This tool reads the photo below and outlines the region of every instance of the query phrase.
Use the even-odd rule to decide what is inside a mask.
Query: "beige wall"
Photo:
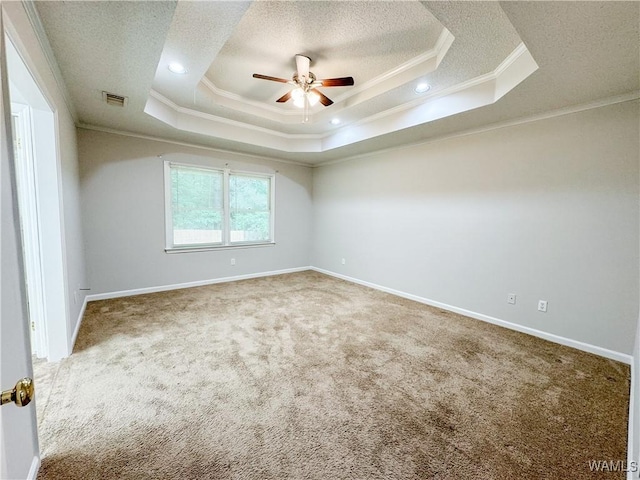
[[[314,219],[312,265],[350,277],[526,327],[625,354],[631,354],[638,311],[638,229],[639,107],[635,101],[450,139],[373,154],[347,162],[321,167],[314,171]],[[538,299],[548,300],[548,312],[537,312]],[[507,305],[507,293],[517,293],[517,305]]]
[[[308,266],[311,222],[311,168],[252,157],[189,147],[163,142],[82,129],[78,129],[84,234],[86,242],[88,276],[92,295],[204,281]],[[275,181],[275,246],[170,254],[165,253],[165,227],[163,159],[214,166],[225,166],[240,170],[260,169],[277,170]],[[235,258],[236,264],[232,267],[230,259]]]

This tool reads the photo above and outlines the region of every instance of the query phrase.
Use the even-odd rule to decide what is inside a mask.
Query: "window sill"
[[[177,247],[165,248],[165,252],[169,254],[188,253],[221,250],[228,250],[252,248],[267,247],[271,247],[275,245],[275,242],[264,242],[260,243],[249,243],[245,244],[223,245],[213,245],[193,246]]]

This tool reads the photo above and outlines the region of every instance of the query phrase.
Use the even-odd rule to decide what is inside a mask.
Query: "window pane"
[[[270,212],[231,212],[231,221],[230,242],[243,242],[266,241],[270,240]]]
[[[270,200],[270,178],[261,177],[243,176],[232,174],[229,179],[230,185],[230,207],[232,211],[247,210],[268,211]]]
[[[261,177],[245,176],[232,174],[229,178],[230,224],[230,239],[232,243],[243,242],[270,241],[270,197],[271,179],[267,177]]]
[[[171,166],[173,245],[189,245],[222,243],[223,196],[223,176],[222,172],[211,170],[203,170],[194,168]]]

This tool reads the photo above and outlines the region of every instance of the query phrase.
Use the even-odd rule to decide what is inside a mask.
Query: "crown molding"
[[[75,123],[78,119],[76,110],[71,100],[71,97],[64,81],[63,76],[50,43],[35,5],[35,2],[23,0],[22,4],[28,19],[32,27],[36,37],[56,83],[57,87],[61,94],[68,110]]]
[[[274,162],[310,168],[313,166],[308,163],[299,162],[268,156],[263,156],[225,149],[212,147],[200,144],[190,142],[180,141],[149,135],[142,134],[84,123],[80,123],[76,125],[77,128],[91,131],[95,131],[139,139],[160,142],[175,145],[198,149],[221,154],[239,156],[244,158]]]
[[[346,91],[333,98],[332,111],[336,114],[345,109],[350,108],[402,85],[408,83],[437,69],[440,63],[447,53],[455,38],[444,26],[433,48],[413,58],[406,62]],[[287,124],[296,123],[300,115],[300,110],[288,110],[253,100],[246,99],[239,95],[217,87],[208,77],[204,76],[199,83],[205,94],[211,98],[212,103],[245,113],[251,114],[269,120]],[[314,113],[309,113],[309,123],[315,123],[322,109],[317,107]]]
[[[455,38],[444,26],[434,48],[386,72],[359,85],[340,95],[335,97],[334,102],[339,104],[349,101],[349,108],[356,105],[399,86],[410,82],[437,69],[441,61],[447,53]]]
[[[436,136],[428,139],[397,146],[375,150],[338,159],[318,162],[312,165],[314,168],[319,167],[332,165],[368,157],[374,155],[397,151],[438,142],[455,138],[479,134],[491,131],[535,122],[618,104],[623,103],[640,100],[640,90],[636,90],[625,94],[608,97],[585,103],[553,110],[542,113],[491,124],[481,127],[468,129],[453,133]]]
[[[299,112],[293,112],[285,111],[273,105],[257,101],[244,98],[237,94],[218,88],[208,77],[203,76],[199,84],[206,89],[206,92],[211,98],[212,103],[225,106],[237,110],[271,119],[277,119],[284,122],[285,118],[279,118],[295,114],[299,117]]]
[[[520,44],[491,72],[387,110],[355,122],[348,123],[325,134],[289,134],[205,113],[177,105],[152,89],[144,109],[145,113],[177,129],[247,143],[247,131],[251,132],[250,141],[254,145],[291,153],[319,153],[442,118],[493,103],[520,83],[539,67],[524,45]]]
[[[524,45],[520,44],[493,71],[422,98],[403,104],[349,125],[349,130],[342,129],[323,139],[322,152],[397,131],[438,120],[450,116],[494,103],[538,69],[538,65]]]
[[[157,100],[177,113],[227,125],[276,136],[285,139],[306,139],[313,140],[322,138],[324,134],[289,134],[274,130],[222,117],[192,109],[178,105],[158,92],[152,89],[149,94],[149,97]],[[297,113],[298,118],[301,114]]]
[[[534,122],[622,103],[640,100],[640,89],[629,93],[605,98],[586,103],[534,115],[497,123],[478,128],[469,129],[451,134],[442,135],[428,139],[399,146],[390,147],[350,156],[335,160],[322,161],[312,164],[281,159],[276,157],[262,156],[206,146],[195,143],[172,140],[159,137],[103,127],[90,124],[78,124],[77,128],[160,142],[208,151],[216,153],[233,155],[265,161],[269,161],[311,168],[323,167],[368,157],[372,155],[398,151],[450,139],[483,133],[500,129]]]
[[[494,82],[520,59],[530,55],[525,45],[521,43],[491,72],[468,80],[444,89],[419,97],[414,100],[370,116],[360,121],[352,123],[352,125],[374,121],[380,119],[414,108],[423,104],[440,98],[449,96],[488,83]],[[535,68],[538,68],[536,63]]]

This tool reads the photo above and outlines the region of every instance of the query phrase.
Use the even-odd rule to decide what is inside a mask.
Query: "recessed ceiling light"
[[[418,94],[427,92],[431,87],[429,84],[425,83],[419,83],[415,88],[415,93],[419,93]]]
[[[171,62],[168,67],[171,72],[177,74],[183,74],[187,73],[187,71],[184,66],[179,63],[175,62]]]
[[[334,118],[330,120],[330,123],[333,125],[337,125],[341,123],[340,119],[336,118]]]

